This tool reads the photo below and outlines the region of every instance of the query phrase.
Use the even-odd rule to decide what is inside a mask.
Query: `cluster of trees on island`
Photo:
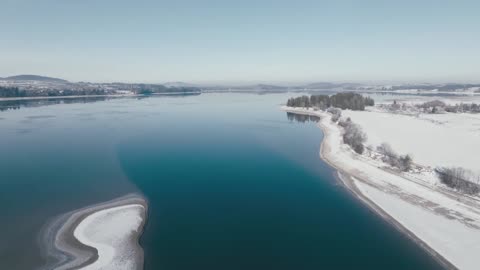
[[[330,95],[318,95],[304,96],[293,98],[288,99],[286,106],[293,107],[313,108],[323,110],[333,107],[342,109],[359,110],[364,110],[366,106],[374,106],[374,100],[369,97],[365,97],[357,93],[349,92],[345,92],[339,93],[329,96]]]

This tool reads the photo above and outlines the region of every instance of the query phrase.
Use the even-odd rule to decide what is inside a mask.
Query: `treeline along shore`
[[[313,108],[323,110],[333,107],[343,109],[360,110],[364,110],[366,106],[374,106],[374,100],[369,97],[365,97],[357,93],[349,92],[342,92],[330,96],[328,95],[320,95],[302,96],[288,99],[286,106],[292,107]]]
[[[93,87],[89,85],[73,84],[71,86],[65,85],[61,87],[51,87],[41,88],[25,89],[15,86],[0,86],[0,98],[15,98],[38,97],[47,97],[90,96],[112,95],[125,94],[135,94],[139,95],[146,94],[157,94],[165,93],[163,94],[182,93],[200,93],[201,89],[194,87],[168,87],[163,85],[151,84],[117,84],[101,85],[97,87]]]

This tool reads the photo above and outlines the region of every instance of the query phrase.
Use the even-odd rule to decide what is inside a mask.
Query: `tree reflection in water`
[[[294,121],[303,123],[310,122],[317,122],[321,119],[317,116],[300,114],[289,112],[287,112],[287,118],[292,122]]]

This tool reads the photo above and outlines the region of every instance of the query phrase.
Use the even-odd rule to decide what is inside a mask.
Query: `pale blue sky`
[[[60,77],[75,81],[103,81],[156,82],[175,81],[198,82],[289,82],[312,81],[480,81],[480,1],[413,0],[395,1],[308,1],[304,0],[278,1],[247,0],[227,1],[200,0],[194,1],[52,0],[0,0],[0,77],[17,74],[35,74]]]

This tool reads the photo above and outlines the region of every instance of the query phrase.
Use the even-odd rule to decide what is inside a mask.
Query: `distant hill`
[[[321,82],[316,82],[318,83],[314,83],[308,84],[303,86],[303,88],[312,89],[327,89],[342,88],[348,90],[348,89],[353,90],[361,86],[362,86],[362,84],[354,83],[341,83]]]
[[[196,87],[196,85],[188,83],[182,82],[167,82],[162,84],[165,86],[168,87]]]
[[[256,86],[260,89],[265,90],[275,90],[284,89],[288,89],[288,87],[276,85],[263,84],[259,84]]]
[[[3,79],[3,80],[22,81],[34,81],[51,82],[64,83],[68,83],[68,81],[63,79],[48,77],[44,76],[32,75],[15,75],[17,76],[12,76],[4,78]]]
[[[280,90],[284,90],[288,89],[288,87],[276,85],[264,84],[257,84],[253,85],[249,85],[229,86],[221,86],[224,87],[224,88],[227,87],[230,89],[241,90],[261,90],[265,91]]]
[[[397,85],[391,86],[391,90],[408,90],[412,89],[417,90],[437,90],[441,92],[456,91],[460,91],[465,90],[471,88],[480,87],[480,84],[464,84],[458,83],[436,84],[430,84],[427,83],[423,84],[409,84]]]
[[[303,86],[304,88],[313,89],[330,89],[335,87],[336,85],[332,83],[328,82],[318,82],[314,83],[311,83]]]

